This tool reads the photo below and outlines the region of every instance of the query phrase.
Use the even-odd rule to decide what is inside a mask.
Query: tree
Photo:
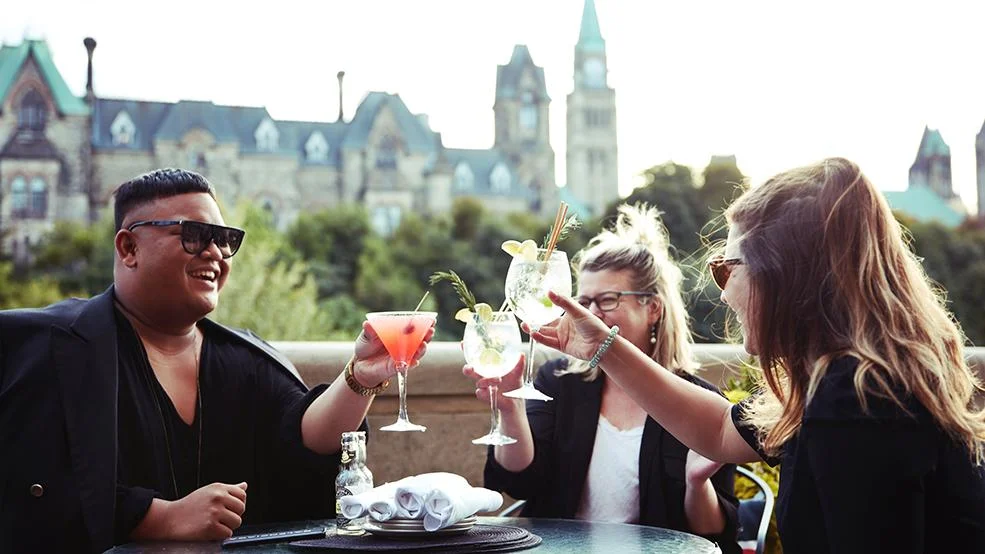
[[[365,247],[366,240],[373,234],[366,211],[363,207],[353,204],[344,204],[330,210],[325,210],[315,213],[303,213],[288,232],[289,242],[293,247],[308,264],[317,282],[319,298],[325,299],[340,294],[352,294],[358,271],[358,264]]]
[[[645,202],[661,210],[663,221],[669,231],[671,243],[677,250],[687,253],[696,252],[701,245],[700,238],[702,229],[708,219],[707,210],[702,207],[690,168],[673,162],[667,162],[644,171],[645,184],[638,188],[622,202],[630,204]],[[604,220],[608,221],[615,216],[617,203],[608,207]]]
[[[90,297],[100,293],[113,283],[114,245],[115,230],[112,214],[109,214],[90,226],[72,222],[57,222],[52,230],[43,236],[33,255],[33,264],[28,271],[29,275],[45,275],[57,282],[62,294]]]
[[[247,231],[247,237],[241,249],[231,261],[231,272],[223,290],[220,302],[213,316],[218,321],[230,326],[251,329],[266,340],[323,340],[331,337],[335,328],[328,314],[318,302],[316,285],[303,260],[291,261],[282,258],[289,247],[285,236],[275,230],[269,213],[258,207],[244,203],[237,206],[232,220]]]

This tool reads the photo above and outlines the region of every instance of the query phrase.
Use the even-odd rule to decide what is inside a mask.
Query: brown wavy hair
[[[853,384],[863,409],[868,409],[867,398],[883,397],[905,409],[901,395],[914,396],[954,440],[965,445],[976,463],[982,463],[985,437],[985,410],[975,410],[972,397],[983,388],[966,361],[964,351],[965,338],[943,302],[942,292],[932,286],[883,196],[853,163],[840,157],[777,174],[762,185],[746,192],[726,210],[725,217],[739,235],[739,249],[751,280],[750,303],[758,313],[755,332],[760,362],[769,389],[747,408],[746,415],[757,428],[764,448],[774,455],[799,430],[805,409],[832,360],[847,355],[859,360]]]

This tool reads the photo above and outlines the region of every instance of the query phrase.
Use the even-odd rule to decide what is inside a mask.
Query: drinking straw
[[[557,217],[547,248],[545,255],[545,259],[549,259],[555,247],[563,224],[565,220],[568,207],[565,202],[561,202],[557,215]]]
[[[421,306],[424,302],[425,300],[428,296],[430,291],[426,290],[423,296],[417,306],[414,310],[414,312],[418,312]]]

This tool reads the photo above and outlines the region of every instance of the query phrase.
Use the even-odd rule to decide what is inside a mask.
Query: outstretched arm
[[[353,391],[345,381],[344,374],[340,374],[335,380],[306,410],[301,422],[303,443],[309,449],[320,454],[330,454],[340,451],[341,433],[358,429],[368,412],[373,397],[360,395]],[[364,322],[362,332],[356,341],[353,371],[356,381],[366,387],[374,387],[396,375],[396,368],[378,336],[368,322]],[[427,345],[434,333],[433,326],[427,333],[410,366],[415,367],[426,351]]]
[[[713,392],[684,380],[661,366],[626,339],[616,336],[610,347],[601,358],[600,366],[613,381],[625,390],[638,405],[682,443],[706,457],[721,462],[741,463],[760,460],[759,455],[740,435],[731,419],[732,404],[726,399]],[[608,335],[609,329],[599,318],[571,299],[551,292],[550,299],[565,310],[565,315],[554,323],[540,328],[535,334],[536,340],[547,346],[584,360],[591,359]]]

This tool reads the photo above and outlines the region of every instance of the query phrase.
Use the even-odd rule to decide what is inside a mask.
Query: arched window
[[[19,107],[18,116],[18,128],[36,131],[43,131],[45,127],[47,116],[47,106],[43,97],[37,90],[31,89],[22,99]]]
[[[22,218],[27,217],[28,195],[26,179],[20,176],[16,176],[11,183],[11,212],[13,217],[18,218]]]
[[[46,183],[41,177],[35,177],[31,182],[30,191],[29,213],[30,217],[42,219],[46,217],[48,200],[48,188]]]
[[[306,157],[309,162],[326,162],[328,159],[329,145],[324,135],[319,131],[315,131],[306,142],[305,147]]]
[[[474,186],[474,175],[471,169],[467,163],[463,161],[458,164],[455,170],[455,185],[458,190],[465,191],[470,191]]]
[[[510,190],[511,180],[511,173],[504,163],[498,163],[490,174],[490,180],[491,190],[495,192],[507,192]]]
[[[522,94],[522,103],[520,108],[519,119],[521,128],[527,131],[532,131],[537,129],[538,123],[538,107],[534,100],[533,95],[529,92]]]
[[[274,151],[278,149],[279,141],[279,133],[274,123],[270,118],[266,118],[260,123],[255,131],[254,136],[256,143],[257,150],[264,151]]]
[[[111,124],[110,129],[113,145],[129,145],[133,143],[135,137],[136,127],[132,119],[127,112],[121,110]]]
[[[399,143],[397,139],[390,135],[385,135],[380,141],[377,146],[376,159],[376,164],[377,168],[389,169],[393,169],[397,167],[397,158]]]

